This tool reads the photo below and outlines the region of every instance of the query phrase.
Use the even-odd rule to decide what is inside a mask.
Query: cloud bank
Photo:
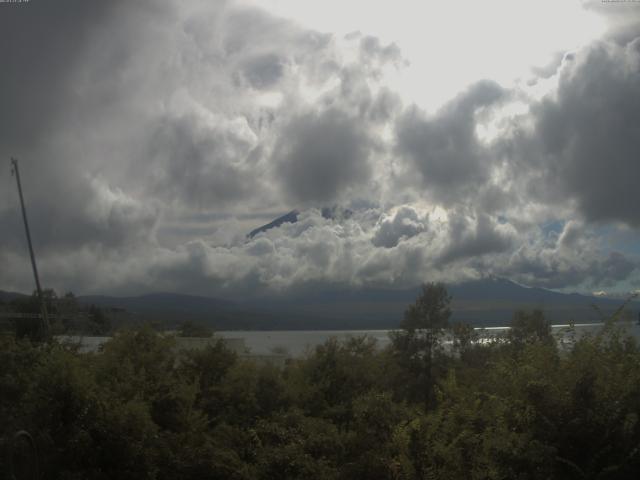
[[[43,282],[61,290],[124,294],[164,290],[234,297],[324,286],[405,288],[427,280],[461,281],[493,274],[548,288],[605,288],[638,282],[638,252],[615,243],[619,235],[637,232],[640,216],[633,200],[640,171],[640,35],[632,35],[634,24],[624,21],[624,36],[617,16],[609,35],[569,53],[526,84],[501,85],[490,79],[479,79],[432,112],[403,99],[390,79],[407,65],[400,46],[358,31],[345,37],[312,30],[243,2],[168,1],[108,2],[69,0],[55,3],[33,0],[23,7],[0,6],[0,28],[12,46],[0,52],[5,73],[0,78],[0,153],[19,158]],[[0,289],[30,291],[31,281],[17,199],[7,164],[0,172]],[[300,211],[299,220],[248,239],[245,233],[294,208]],[[322,215],[321,208],[334,206],[350,215]]]

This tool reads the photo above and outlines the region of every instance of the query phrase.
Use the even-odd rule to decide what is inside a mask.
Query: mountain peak
[[[258,234],[264,232],[273,228],[277,228],[286,223],[296,223],[298,219],[299,211],[295,209],[279,217],[269,223],[259,227],[251,231],[247,236],[249,238],[253,238]]]
[[[295,209],[277,218],[272,221],[253,230],[246,236],[250,239],[253,238],[258,234],[274,228],[277,228],[286,223],[296,223],[300,214],[300,210]],[[354,213],[350,210],[337,205],[329,207],[321,207],[320,212],[323,218],[333,220],[346,219],[351,217]]]

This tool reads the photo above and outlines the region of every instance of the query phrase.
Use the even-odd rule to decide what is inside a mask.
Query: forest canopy
[[[14,431],[28,430],[37,445],[43,478],[70,479],[363,479],[634,478],[640,468],[640,350],[635,339],[624,334],[612,320],[599,334],[574,337],[567,332],[568,344],[558,345],[541,312],[517,312],[510,333],[487,343],[475,342],[473,330],[463,325],[448,325],[448,297],[443,286],[426,285],[416,303],[407,309],[405,319],[388,348],[378,348],[372,338],[330,339],[303,358],[289,359],[284,368],[256,364],[236,356],[220,338],[202,351],[179,352],[172,347],[174,340],[148,327],[117,332],[100,353],[83,353],[55,342],[39,344],[2,336],[0,352],[0,416],[2,451],[8,452]],[[442,349],[443,332],[454,332],[453,351]]]

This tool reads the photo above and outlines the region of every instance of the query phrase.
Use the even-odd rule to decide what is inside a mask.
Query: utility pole
[[[40,305],[42,321],[44,328],[44,332],[45,338],[48,338],[50,333],[49,322],[46,306],[42,292],[34,253],[31,238],[27,217],[21,184],[18,164],[18,160],[11,157],[12,173],[16,178],[20,200],[22,213],[26,234],[31,261],[34,276]]]

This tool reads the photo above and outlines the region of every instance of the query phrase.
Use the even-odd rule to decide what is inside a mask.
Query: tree
[[[409,380],[413,385],[413,396],[421,396],[427,409],[432,408],[434,399],[433,394],[434,389],[433,368],[434,356],[441,347],[441,341],[444,330],[449,327],[449,319],[451,315],[450,304],[451,299],[442,283],[428,283],[422,285],[422,291],[415,301],[405,312],[403,320],[400,324],[401,330],[390,333],[393,349],[400,364],[410,375]]]
[[[46,334],[42,320],[36,317],[34,318],[20,318],[15,320],[15,330],[17,339],[28,338],[32,341],[40,342],[46,338]],[[37,291],[34,291],[32,296],[16,298],[10,302],[10,309],[18,313],[39,315],[41,312],[41,303]],[[49,313],[55,313],[53,307],[58,295],[51,289],[44,289],[42,292],[42,297]]]
[[[180,324],[179,331],[179,337],[199,337],[208,338],[213,335],[213,331],[208,327],[199,323],[189,320],[185,320]]]
[[[508,337],[510,344],[520,349],[524,344],[538,343],[553,344],[553,339],[550,322],[544,318],[544,314],[541,310],[537,309],[530,312],[520,310],[515,312],[510,327],[511,327],[508,333]]]
[[[371,390],[376,389],[383,375],[376,349],[375,339],[366,336],[349,338],[340,342],[336,337],[329,338],[324,344],[316,346],[315,353],[297,367],[290,369],[289,373],[294,381],[297,376],[299,382],[297,397],[303,400],[301,406],[314,415],[329,418],[337,425],[346,426],[353,420],[353,399]]]
[[[457,322],[452,325],[452,331],[453,349],[463,358],[465,355],[472,347],[477,340],[477,335],[472,325],[465,323]]]

